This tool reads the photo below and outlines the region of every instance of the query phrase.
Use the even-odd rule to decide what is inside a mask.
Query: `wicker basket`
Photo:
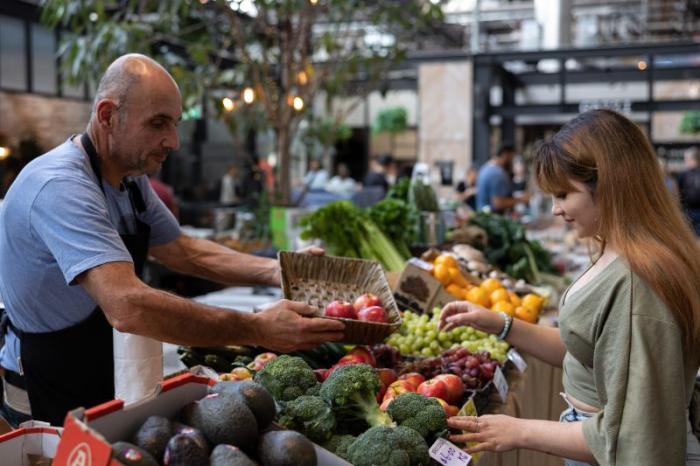
[[[386,337],[400,328],[401,318],[392,293],[380,264],[373,261],[287,252],[279,252],[282,288],[285,298],[306,303],[317,307],[322,311],[332,300],[343,300],[351,302],[364,293],[371,293],[380,298],[387,313],[389,323],[368,322],[349,319],[341,319],[345,324],[345,332],[343,342],[355,344],[374,344],[382,342]]]

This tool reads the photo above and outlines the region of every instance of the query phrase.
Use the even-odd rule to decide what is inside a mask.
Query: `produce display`
[[[421,359],[406,365],[402,371],[421,375],[426,378],[434,377],[438,378],[443,377],[447,374],[451,374],[459,378],[467,389],[480,389],[492,380],[495,370],[499,365],[499,361],[491,356],[489,352],[481,352],[473,353],[465,348],[453,348],[444,352],[438,357]]]
[[[429,357],[433,357],[454,346],[460,346],[474,353],[487,350],[497,361],[505,361],[508,344],[503,341],[499,341],[496,337],[466,326],[456,328],[448,332],[442,332],[438,330],[440,309],[435,307],[431,318],[427,313],[422,315],[409,311],[403,312],[403,320],[400,330],[387,338],[386,343],[399,350],[402,355],[411,355]]]
[[[264,387],[251,381],[238,382],[219,382],[209,388],[210,394],[203,399],[187,404],[181,411],[177,419],[172,420],[161,416],[149,416],[132,436],[129,442],[116,442],[112,447],[114,456],[124,465],[153,466],[252,466],[258,464],[265,466],[302,465],[313,466],[317,464],[316,452],[311,441],[300,433],[291,431],[279,431],[270,427],[276,415],[275,401]]]

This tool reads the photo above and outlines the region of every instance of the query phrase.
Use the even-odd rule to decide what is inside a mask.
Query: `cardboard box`
[[[395,299],[400,308],[405,309],[410,309],[417,312],[424,313],[431,311],[435,307],[441,307],[450,302],[459,300],[458,298],[447,292],[441,283],[432,276],[430,272],[432,265],[419,259],[413,258],[408,261],[398,281],[394,294]]]
[[[0,459],[3,466],[49,466],[56,453],[63,429],[56,427],[52,427],[47,423],[35,421],[29,421],[21,424],[19,429],[13,430],[3,420],[0,424],[0,432],[7,432],[0,435]]]
[[[185,404],[206,397],[208,387],[214,380],[187,373],[162,382],[159,393],[147,399],[126,407],[121,400],[114,400],[87,410],[80,408],[67,414],[64,425],[64,432],[57,449],[54,465],[59,466],[120,466],[118,462],[111,458],[111,443],[128,439],[150,415],[158,415],[173,419]],[[324,449],[315,445],[319,466],[350,466],[348,463]]]

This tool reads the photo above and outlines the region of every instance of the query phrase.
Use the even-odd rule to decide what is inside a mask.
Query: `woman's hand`
[[[453,434],[449,436],[449,440],[457,443],[478,442],[475,446],[464,449],[471,454],[482,451],[506,452],[523,446],[522,437],[527,427],[523,425],[526,421],[521,419],[503,415],[486,415],[477,417],[471,416],[456,416],[448,419],[449,428],[468,432],[463,434]]]
[[[460,326],[470,326],[477,330],[492,334],[498,334],[503,330],[505,323],[504,318],[498,313],[494,312],[475,304],[466,301],[450,302],[442,309],[440,317],[440,330],[444,331],[448,331]]]

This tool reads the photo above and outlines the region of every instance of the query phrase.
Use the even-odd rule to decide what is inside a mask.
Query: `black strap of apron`
[[[101,163],[96,150],[88,134],[87,133],[83,133],[80,140],[83,147],[89,158],[90,163],[94,173],[97,178],[101,190],[105,193],[102,179],[101,168]],[[142,214],[146,209],[146,205],[138,185],[135,181],[125,179],[123,183],[128,191],[130,202],[135,213]]]

